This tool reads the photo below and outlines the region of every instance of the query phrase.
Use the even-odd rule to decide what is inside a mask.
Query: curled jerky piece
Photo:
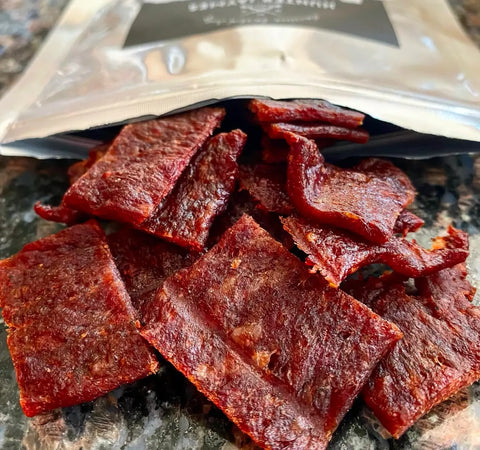
[[[45,205],[40,202],[36,202],[34,205],[34,210],[37,215],[46,220],[54,222],[63,223],[69,225],[77,224],[83,221],[87,220],[88,216],[82,212],[72,209],[66,206],[63,202],[58,206]]]
[[[236,161],[246,143],[246,134],[239,130],[235,130],[228,133],[222,133],[211,138],[182,176],[172,192],[150,217],[140,225],[141,229],[185,247],[198,251],[202,250],[206,243],[211,225],[215,217],[225,209],[229,196],[234,189],[238,175],[238,165]]]
[[[133,305],[143,319],[143,306],[153,299],[156,290],[166,278],[192,263],[198,256],[181,248],[134,229],[124,228],[114,233],[110,234],[107,238],[113,258],[127,289]]]
[[[131,124],[124,127],[115,139],[105,155],[69,188],[64,197],[65,206],[93,215],[138,225],[146,219],[169,193],[192,157],[222,120],[226,112],[221,108],[202,108],[185,113],[149,121]]]
[[[399,169],[389,162],[373,159],[352,169],[344,169],[325,163],[314,142],[298,135],[288,134],[288,140],[291,147],[287,172],[287,191],[294,205],[302,215],[319,223],[331,224],[354,232],[375,243],[385,243],[393,235],[395,223],[402,210],[414,200],[415,191],[408,177]]]
[[[409,277],[421,277],[458,264],[465,261],[469,254],[467,233],[449,226],[447,236],[435,238],[432,250],[426,250],[414,241],[409,241],[404,238],[393,236],[384,245],[373,244],[346,231],[326,226],[316,225],[303,218],[291,216],[281,219],[285,229],[291,234],[298,247],[308,255],[307,262],[313,265],[314,269],[322,274],[331,285],[338,286],[349,275],[355,272],[360,268],[373,263],[383,263],[391,267],[394,271]]]
[[[384,318],[397,324],[404,336],[376,368],[363,391],[364,400],[381,422],[394,437],[398,438],[418,419],[435,405],[446,399],[459,390],[480,378],[480,309],[470,303],[469,298],[473,288],[466,283],[464,266],[445,269],[431,276],[415,280],[419,291],[414,295],[408,295],[403,284],[388,277],[369,280],[366,285],[358,286],[350,291]]]
[[[393,233],[400,234],[404,237],[409,233],[416,231],[424,225],[424,220],[419,217],[410,211],[408,210],[403,210],[398,217],[395,223]]]
[[[281,101],[262,99],[252,99],[249,104],[249,108],[261,122],[320,121],[351,128],[355,128],[362,125],[365,116],[361,113],[335,106],[325,101],[319,100],[305,100]]]
[[[0,305],[5,323],[9,327],[7,341],[15,369],[20,390],[20,403],[27,417],[49,410],[90,401],[125,383],[129,383],[156,371],[158,364],[152,351],[137,329],[136,314],[115,266],[103,232],[95,221],[91,221],[84,224],[71,227],[53,235],[26,245],[18,254],[0,262]]]
[[[356,129],[335,126],[326,124],[310,123],[306,124],[288,123],[275,123],[263,125],[263,129],[271,139],[278,139],[285,138],[285,134],[292,133],[311,139],[324,139],[345,140],[357,143],[366,143],[369,138],[369,133],[365,130],[360,128]]]
[[[254,166],[240,165],[240,174],[239,181],[241,188],[247,190],[254,199],[259,203],[259,207],[268,212],[272,212],[280,214],[289,214],[293,212],[293,206],[286,191],[286,165],[276,165],[258,164]]]
[[[378,361],[401,335],[395,327],[340,290],[330,288],[320,276],[309,273],[305,265],[262,229],[249,216],[243,216],[222,238],[219,243],[188,268],[167,279],[148,308],[143,335],[244,431],[262,446],[269,448],[295,448],[324,449],[333,432]]]

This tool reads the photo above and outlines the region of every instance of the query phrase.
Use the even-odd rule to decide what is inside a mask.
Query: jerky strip
[[[222,238],[219,243],[188,268],[167,279],[148,308],[143,335],[245,432],[265,448],[307,448],[324,449],[333,432],[378,361],[401,335],[393,325],[381,319],[367,308],[339,290],[329,288],[321,277],[310,273],[301,261],[291,254],[248,216],[243,216]]]
[[[291,147],[287,173],[287,191],[291,200],[302,215],[318,223],[329,224],[352,231],[375,243],[381,244],[386,242],[393,234],[395,223],[402,210],[414,200],[415,191],[407,176],[392,164],[387,161],[372,159],[359,168],[343,169],[325,163],[314,142],[294,134],[288,134],[288,140]]]
[[[285,138],[285,134],[292,133],[311,139],[324,139],[345,140],[363,144],[369,141],[369,133],[365,130],[360,128],[358,129],[354,129],[324,124],[310,123],[306,124],[286,123],[274,123],[262,126],[264,130],[271,139],[280,139]]]
[[[132,124],[125,126],[113,142],[106,154],[69,188],[64,197],[65,203],[68,207],[105,218],[122,221],[138,225],[153,213],[155,209],[171,190],[192,157],[222,120],[225,113],[222,108],[205,108],[155,120]]]
[[[5,322],[9,328],[7,342],[12,358],[20,390],[20,403],[26,415],[31,416],[56,408],[70,406],[95,399],[125,383],[129,383],[153,373],[159,367],[153,352],[137,330],[138,322],[127,293],[112,259],[104,234],[96,222],[91,221],[84,224],[71,227],[53,235],[26,245],[18,254],[0,262],[0,304]]]
[[[394,233],[401,234],[404,238],[408,233],[416,231],[424,225],[424,220],[417,216],[409,210],[403,210],[398,217],[396,222],[394,226]]]
[[[393,236],[385,244],[379,245],[373,244],[347,232],[326,226],[318,226],[302,218],[292,216],[282,219],[285,228],[292,236],[298,247],[308,255],[308,263],[313,265],[315,271],[319,271],[331,285],[338,286],[349,275],[355,272],[360,268],[373,263],[385,263],[398,273],[411,277],[421,277],[458,264],[465,261],[468,256],[468,235],[464,232],[449,226],[447,237],[437,237],[432,250],[426,250],[415,242]]]
[[[40,202],[36,202],[34,205],[34,210],[37,215],[46,220],[54,222],[63,223],[70,225],[76,224],[81,222],[87,220],[88,216],[82,212],[72,209],[66,206],[63,202],[58,206],[45,205]]]
[[[285,165],[274,165],[258,164],[254,166],[248,166],[244,165],[240,167],[240,177],[239,179],[241,188],[247,190],[254,199],[259,203],[259,207],[268,212],[272,212],[284,215],[292,213],[294,209],[286,191],[286,169]]]
[[[350,128],[355,128],[361,125],[365,116],[361,113],[335,106],[325,101],[319,100],[305,100],[281,101],[262,99],[254,99],[250,101],[249,108],[256,116],[260,122],[265,122],[320,121]]]
[[[210,227],[215,217],[225,209],[229,196],[234,189],[238,172],[238,165],[236,161],[246,142],[246,134],[239,130],[235,130],[228,133],[222,133],[210,139],[194,161],[185,172],[172,192],[160,206],[139,228],[185,247],[199,251],[203,249],[206,243]]]
[[[107,236],[112,255],[130,296],[133,305],[140,314],[140,318],[143,318],[143,306],[152,300],[158,287],[162,285],[165,279],[179,270],[189,265],[196,259],[197,255],[187,252],[186,250],[139,231],[128,228],[124,228]]]
[[[445,400],[456,392],[480,378],[480,308],[471,305],[469,295],[474,291],[472,287],[467,288],[464,267],[458,266],[437,273],[424,279],[417,279],[416,284],[420,291],[415,295],[408,295],[403,284],[387,278],[369,280],[368,284],[352,290],[355,295],[383,317],[397,324],[404,334],[403,338],[376,368],[363,392],[364,400],[381,422],[394,437],[398,438],[417,420],[434,406]]]
[[[89,156],[85,160],[79,161],[71,165],[68,169],[68,173],[70,184],[73,184],[83,175],[98,161],[103,157],[110,147],[111,143],[104,143],[106,144],[101,144],[93,148],[89,151]]]

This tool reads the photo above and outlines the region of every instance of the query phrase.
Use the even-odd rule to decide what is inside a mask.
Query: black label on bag
[[[238,26],[266,24],[303,26],[335,31],[373,40],[398,47],[398,41],[384,6],[380,0],[189,0],[164,3],[144,3],[141,8],[128,34],[124,47],[159,41],[169,40]]]

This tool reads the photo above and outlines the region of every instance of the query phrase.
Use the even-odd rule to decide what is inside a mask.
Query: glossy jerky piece
[[[238,165],[236,161],[246,143],[246,135],[240,130],[235,130],[228,133],[222,133],[211,138],[182,176],[172,192],[159,207],[140,227],[143,230],[195,251],[201,251],[205,246],[211,225],[215,217],[225,210],[230,194],[235,188],[238,175]]]
[[[261,138],[261,149],[262,161],[269,164],[273,164],[284,163],[287,161],[288,155],[290,149],[287,143],[282,139],[273,139],[269,138],[267,134],[263,134]]]
[[[111,143],[104,143],[106,144],[101,144],[93,148],[89,151],[89,156],[85,160],[79,161],[71,165],[68,169],[67,173],[71,184],[73,184],[84,174],[98,161],[103,157],[110,147]]]
[[[58,206],[45,205],[40,202],[36,202],[34,205],[34,210],[37,215],[46,220],[71,225],[79,223],[88,219],[88,216],[82,212],[72,209],[68,207],[63,203]]]
[[[184,113],[149,121],[130,124],[124,127],[115,139],[106,154],[69,188],[64,197],[64,201],[67,206],[84,212],[88,214],[138,225],[150,216],[163,199],[168,195],[193,156],[213,131],[220,124],[226,112],[221,108],[203,108]]]
[[[319,100],[304,100],[282,101],[262,99],[252,99],[249,104],[249,108],[255,115],[260,122],[281,122],[304,121],[308,122],[315,121],[320,121],[351,128],[355,128],[362,125],[365,116],[361,113],[335,106],[325,101]]]
[[[387,161],[372,159],[359,169],[344,169],[325,163],[314,142],[298,135],[288,134],[288,140],[291,147],[287,172],[287,191],[293,204],[302,215],[320,224],[329,224],[349,230],[364,237],[368,240],[380,244],[385,243],[393,234],[396,221],[402,210],[414,200],[415,191],[407,176],[392,164]],[[373,172],[373,168],[382,169],[379,173]]]
[[[453,281],[445,291],[436,289],[426,292],[420,291],[413,295],[408,295],[403,284],[387,277],[378,280],[372,279],[361,288],[354,289],[352,293],[386,319],[396,323],[405,335],[380,363],[373,373],[363,392],[363,397],[365,401],[388,431],[398,439],[411,425],[434,406],[480,378],[480,309],[470,303],[469,298],[464,294],[466,282],[461,268],[455,267],[443,270],[425,279],[425,283],[435,284],[443,279]],[[422,278],[415,283],[423,283]]]
[[[409,241],[404,238],[393,236],[384,244],[379,245],[374,244],[348,232],[336,228],[316,225],[302,218],[292,216],[281,219],[285,228],[292,236],[298,247],[308,255],[307,262],[313,266],[314,270],[320,272],[331,285],[338,286],[349,275],[354,273],[360,268],[373,263],[382,263],[391,267],[394,271],[409,277],[419,277],[429,275],[442,269],[454,266],[465,261],[469,254],[468,245],[468,235],[464,232],[449,226],[447,237],[436,237],[432,250],[426,250],[414,241]]]
[[[96,222],[91,221],[84,224],[72,226],[56,234],[26,245],[18,254],[0,262],[0,304],[4,321],[9,328],[7,342],[15,368],[20,391],[20,404],[28,417],[45,411],[90,401],[124,384],[129,383],[155,372],[158,364],[152,351],[137,329],[136,315],[109,251],[104,234]]]
[[[241,188],[247,190],[254,199],[259,203],[259,207],[266,211],[284,215],[292,214],[294,208],[286,191],[286,165],[277,165],[257,164],[253,166],[244,165],[240,166],[240,172],[239,183]]]
[[[140,318],[143,318],[143,308],[154,296],[156,291],[166,278],[192,263],[199,256],[179,247],[142,232],[129,228],[124,228],[107,236],[108,243],[114,260],[129,294],[134,308],[139,312]]]
[[[417,216],[409,210],[403,210],[398,217],[395,223],[393,233],[400,234],[405,237],[408,233],[416,231],[424,225],[424,220]]]
[[[222,238],[219,243],[188,268],[167,279],[148,308],[143,335],[245,432],[265,448],[293,448],[324,449],[333,432],[378,361],[401,335],[395,326],[381,319],[367,308],[341,291],[329,287],[321,277],[309,273],[305,265],[262,229],[249,216],[243,216]]]
[[[368,142],[369,137],[369,133],[365,130],[361,128],[355,129],[335,126],[327,124],[317,123],[274,123],[270,124],[266,124],[262,127],[271,139],[280,139],[285,138],[285,134],[292,133],[311,139],[322,139],[345,140],[362,144]]]

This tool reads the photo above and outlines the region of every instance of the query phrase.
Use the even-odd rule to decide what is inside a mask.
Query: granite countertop
[[[0,96],[23,70],[35,52],[39,47],[50,29],[60,15],[68,0],[3,0],[0,7]],[[480,0],[448,0],[451,6],[462,24],[472,39],[480,48]]]

